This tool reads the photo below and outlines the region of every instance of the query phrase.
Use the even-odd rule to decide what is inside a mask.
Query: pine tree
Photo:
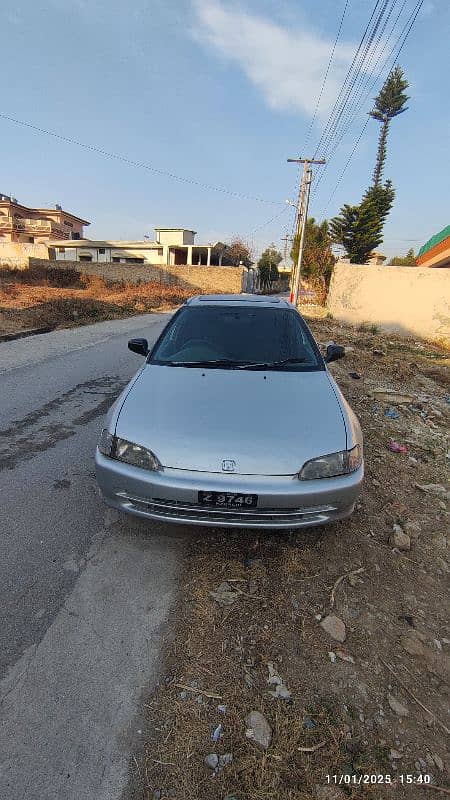
[[[330,221],[330,232],[335,242],[343,245],[352,263],[362,264],[366,263],[371,253],[382,241],[382,235],[377,207],[373,199],[368,198],[359,205],[351,206],[347,204],[343,206],[339,215]]]
[[[397,65],[390,73],[376,98],[374,107],[369,115],[381,123],[377,154],[376,163],[373,175],[373,185],[376,187],[381,185],[381,178],[385,164],[387,148],[387,140],[390,122],[395,117],[407,110],[405,104],[409,98],[405,93],[405,91],[409,85],[401,68]]]
[[[363,196],[362,203],[372,202],[377,210],[380,226],[380,233],[381,233],[388,215],[392,207],[395,196],[395,191],[390,180],[387,180],[384,185],[380,184],[369,187]]]
[[[381,180],[386,160],[388,131],[391,119],[407,110],[406,104],[408,97],[405,93],[408,83],[401,68],[397,66],[392,70],[375,100],[370,116],[382,124],[378,144],[377,155],[372,184],[366,191],[358,207],[346,205],[341,208],[340,214],[331,221],[330,228],[334,241],[343,245],[352,263],[366,263],[373,249],[380,245],[383,240],[382,234],[385,222],[393,204],[395,191],[389,179],[383,184]]]

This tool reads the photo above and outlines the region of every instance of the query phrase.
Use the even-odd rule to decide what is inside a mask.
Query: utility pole
[[[303,164],[303,172],[298,201],[297,208],[296,238],[300,235],[299,249],[296,264],[292,275],[290,301],[297,307],[300,286],[301,269],[303,254],[305,233],[309,201],[309,195],[312,178],[312,174],[311,165],[316,164],[321,165],[325,164],[325,159],[290,158],[286,161],[293,163]]]

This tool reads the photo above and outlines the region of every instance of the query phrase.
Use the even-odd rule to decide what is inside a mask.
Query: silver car
[[[363,446],[360,425],[325,364],[343,356],[345,348],[329,344],[325,360],[303,318],[289,302],[277,297],[249,295],[207,295],[191,298],[175,313],[150,351],[146,339],[131,339],[129,349],[144,356],[146,361],[111,408],[96,451],[96,475],[105,500],[112,507],[145,518],[197,525],[279,529],[291,529],[328,523],[348,517],[352,513],[363,482]]]

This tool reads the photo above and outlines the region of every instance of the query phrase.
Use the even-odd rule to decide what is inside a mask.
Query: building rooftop
[[[448,225],[429,239],[419,250],[418,257],[422,256],[434,247],[442,242],[447,238],[450,238],[450,225]]]
[[[5,206],[12,204],[27,212],[38,213],[43,215],[48,214],[52,214],[56,212],[59,212],[70,218],[82,223],[84,225],[90,225],[90,222],[72,213],[67,211],[60,206],[55,204],[55,207],[51,208],[35,208],[26,206],[18,202],[16,198],[0,193],[0,205]]]
[[[49,242],[49,246],[70,247],[79,247],[93,248],[98,247],[125,248],[154,249],[163,247],[163,244],[155,240],[93,240],[85,239],[53,240]],[[215,248],[223,248],[226,246],[221,242],[203,243],[189,245],[172,243],[168,246],[187,250],[188,247],[199,248],[206,248],[210,247]]]
[[[155,227],[155,231],[159,232],[161,231],[165,231],[170,232],[168,231],[179,232],[187,232],[195,234],[198,232],[191,229],[172,227]]]
[[[142,249],[149,249],[162,248],[161,244],[155,241],[141,240],[101,240],[79,239],[71,239],[67,240],[53,240],[48,243],[51,246],[66,247],[107,248],[121,248],[132,247]]]

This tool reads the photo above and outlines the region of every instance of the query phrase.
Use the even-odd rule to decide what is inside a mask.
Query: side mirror
[[[148,341],[144,338],[135,338],[128,341],[128,349],[137,354],[143,356],[147,356],[149,351],[148,345]]]
[[[326,363],[331,363],[329,362],[335,361],[345,356],[345,347],[335,344],[329,344],[326,349],[326,357],[325,359]]]

